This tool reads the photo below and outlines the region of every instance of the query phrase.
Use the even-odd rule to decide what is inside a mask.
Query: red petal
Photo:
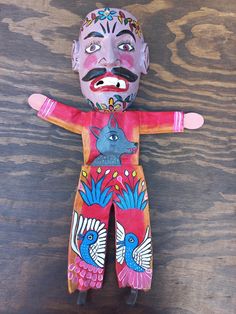
[[[125,18],[125,16],[123,12],[121,11],[119,11],[119,15],[123,18]]]

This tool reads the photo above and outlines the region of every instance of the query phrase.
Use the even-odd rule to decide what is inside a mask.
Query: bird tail
[[[80,257],[76,257],[74,263],[69,265],[68,270],[68,279],[77,290],[84,291],[92,288],[93,289],[98,289],[102,287],[104,269],[87,264],[84,260],[83,262]]]
[[[121,288],[126,287],[130,287],[134,289],[144,290],[148,290],[151,288],[152,274],[152,270],[150,269],[146,270],[143,272],[138,272],[131,269],[127,266],[125,266],[120,272],[118,275],[118,280],[120,289]]]

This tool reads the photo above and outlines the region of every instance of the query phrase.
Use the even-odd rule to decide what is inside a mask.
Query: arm
[[[140,122],[140,133],[143,134],[167,133],[183,132],[184,128],[191,129],[195,129],[199,128],[203,125],[204,121],[203,117],[196,113],[189,113],[185,114],[179,111],[172,112],[139,112]]]
[[[41,94],[32,94],[28,100],[29,105],[34,109],[38,111],[38,117],[62,127],[72,132],[81,134],[83,125],[83,122],[85,119],[86,112],[83,112],[73,107],[67,106],[54,100],[47,97]]]

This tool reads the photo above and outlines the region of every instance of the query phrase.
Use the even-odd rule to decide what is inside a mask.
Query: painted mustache
[[[138,79],[138,75],[135,74],[130,71],[129,70],[122,67],[114,67],[113,69],[112,67],[111,73],[120,77],[122,77],[129,81],[130,82],[134,82]],[[81,79],[84,81],[89,81],[100,76],[105,74],[107,72],[106,68],[96,68],[91,70]]]

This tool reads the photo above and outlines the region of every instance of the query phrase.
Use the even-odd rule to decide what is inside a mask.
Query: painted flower
[[[109,111],[119,111],[122,107],[122,103],[117,102],[119,101],[113,101],[115,100],[111,97],[110,96],[108,103],[109,101]]]
[[[100,21],[101,20],[108,19],[109,21],[113,20],[113,15],[116,14],[116,11],[112,10],[112,11],[108,8],[106,8],[102,11],[98,11]]]

